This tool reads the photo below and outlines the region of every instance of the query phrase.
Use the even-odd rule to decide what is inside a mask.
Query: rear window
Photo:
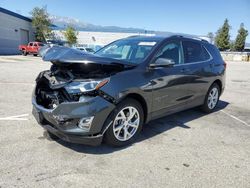
[[[183,45],[184,59],[184,63],[189,63],[205,61],[210,59],[210,55],[209,54],[205,48],[204,46],[197,42],[187,41],[183,41]]]

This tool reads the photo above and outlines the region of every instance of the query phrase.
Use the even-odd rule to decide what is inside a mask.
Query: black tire
[[[22,54],[23,56],[27,56],[27,52],[24,50],[23,49]]]
[[[114,128],[114,124],[112,123],[109,127],[105,133],[104,137],[104,141],[109,145],[119,147],[128,145],[134,142],[141,130],[144,122],[144,113],[141,104],[136,100],[131,98],[127,98],[117,105],[116,109],[115,109],[107,119],[105,123],[105,127],[109,125],[111,121],[114,121],[119,112],[123,109],[127,107],[133,107],[138,111],[139,115],[139,125],[132,137],[125,141],[122,141],[116,138],[116,137],[113,130]]]
[[[37,56],[37,54],[33,54],[33,56]]]
[[[46,130],[45,132],[44,130],[43,136],[48,140],[53,141],[61,139],[60,138]]]
[[[218,84],[216,83],[215,83],[211,85],[206,95],[205,100],[202,106],[201,107],[202,111],[207,112],[205,113],[209,113],[213,112],[217,105],[219,100],[221,90],[220,92],[220,88]],[[218,92],[218,98],[216,103],[214,107],[212,108],[209,107],[209,100],[208,100],[210,92],[214,89],[215,88],[216,88]]]

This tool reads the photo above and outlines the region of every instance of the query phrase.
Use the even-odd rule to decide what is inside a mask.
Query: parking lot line
[[[250,127],[250,125],[246,122],[240,119],[233,115],[229,114],[230,113],[223,111],[225,110],[221,110],[219,111],[234,119],[240,122],[245,125]]]
[[[20,84],[27,85],[34,85],[34,83],[22,82],[0,82],[0,85],[16,85]]]
[[[1,118],[0,117],[0,121],[25,121],[29,119],[24,117],[26,117],[30,114],[22,114],[20,115],[12,116]]]

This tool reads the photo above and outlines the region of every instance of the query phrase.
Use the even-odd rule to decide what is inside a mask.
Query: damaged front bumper
[[[33,114],[39,124],[45,129],[54,134],[63,140],[74,143],[77,143],[89,145],[99,145],[102,141],[103,135],[105,131],[108,127],[104,127],[104,123],[108,116],[116,106],[103,98],[99,96],[92,97],[88,97],[82,102],[64,102],[58,105],[53,109],[49,109],[45,108],[37,103],[35,93],[32,97],[33,110]],[[84,119],[91,119],[90,125],[89,129],[82,128],[79,124]]]

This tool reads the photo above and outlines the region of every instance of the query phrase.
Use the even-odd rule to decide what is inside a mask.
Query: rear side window
[[[184,58],[184,63],[189,63],[205,61],[210,59],[210,56],[204,46],[197,42],[188,41],[184,41],[182,42],[183,46]]]

